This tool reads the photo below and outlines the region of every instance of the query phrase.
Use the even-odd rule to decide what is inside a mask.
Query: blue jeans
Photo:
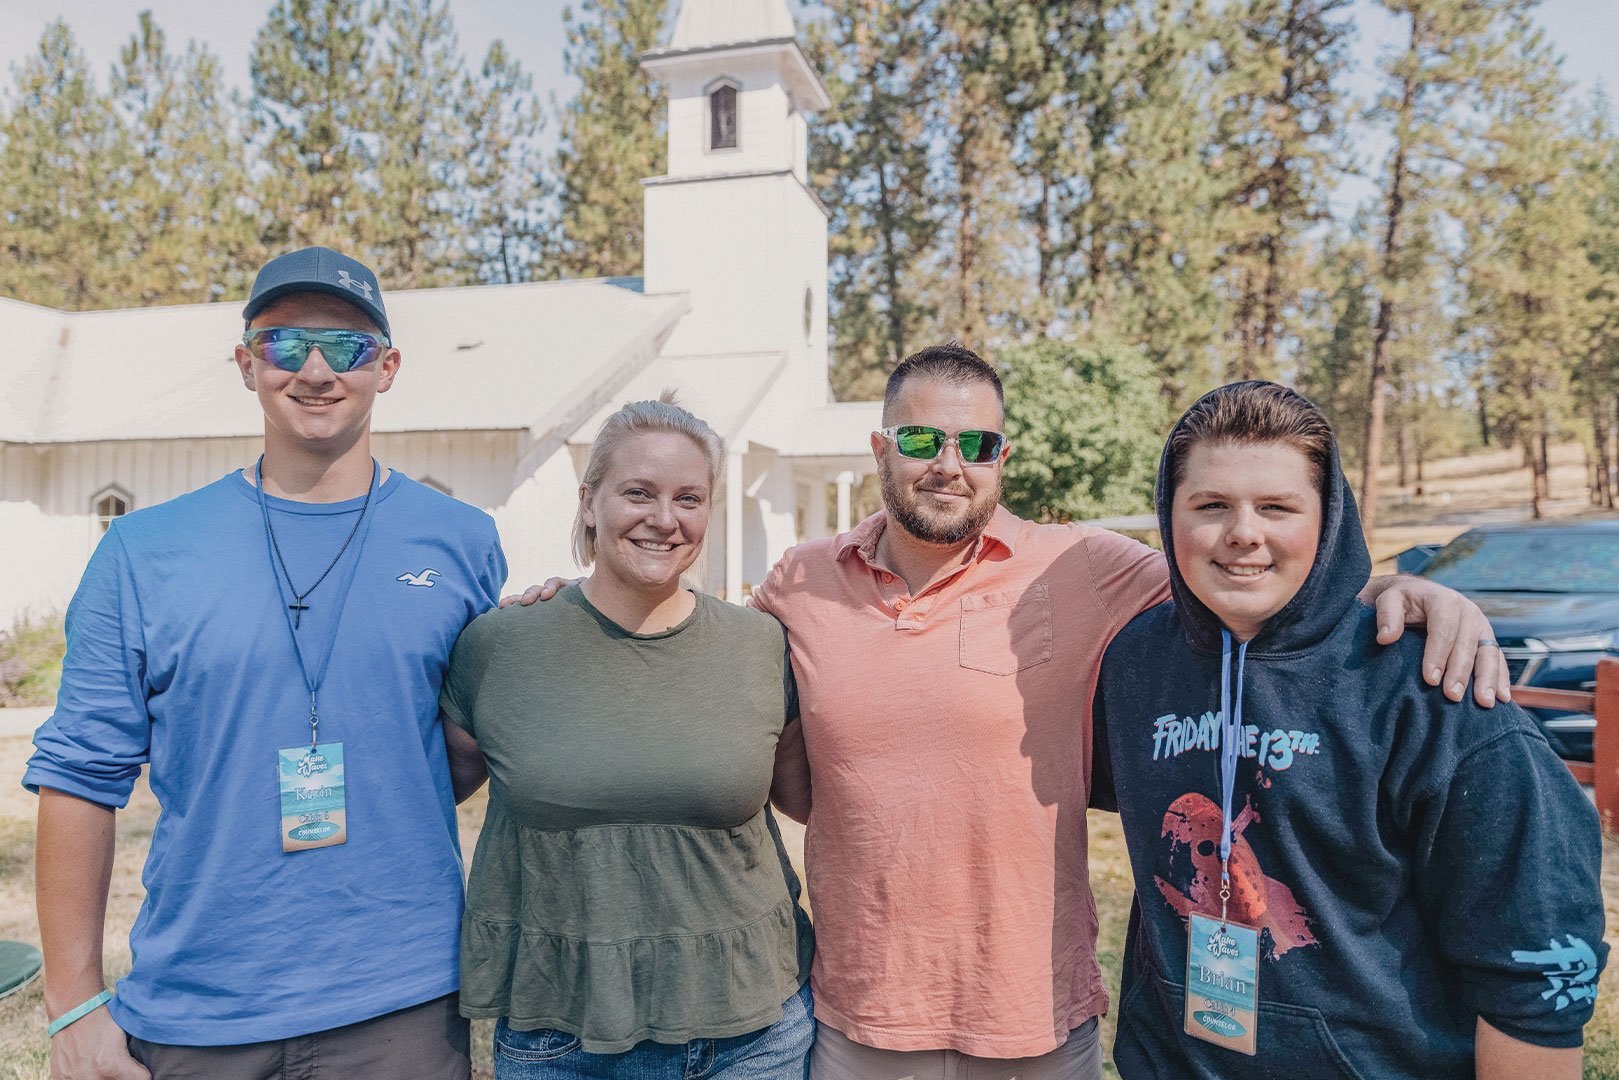
[[[578,1037],[556,1029],[512,1030],[504,1017],[497,1021],[494,1037],[495,1080],[736,1080],[805,1080],[816,1028],[808,983],[783,1005],[784,1017],[769,1027],[731,1038],[697,1039],[681,1045],[644,1041],[619,1054],[596,1054],[583,1051]]]

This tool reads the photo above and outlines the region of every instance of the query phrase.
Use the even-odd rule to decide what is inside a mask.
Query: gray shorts
[[[151,1073],[153,1080],[470,1080],[469,1022],[459,1014],[457,994],[450,995],[348,1026],[277,1041],[230,1046],[192,1047],[151,1043],[133,1036],[127,1038],[131,1055]]]
[[[1044,1055],[1017,1059],[983,1058],[951,1050],[896,1051],[873,1048],[855,1042],[822,1022],[811,1057],[810,1080],[1101,1080],[1102,1062],[1097,1018],[1093,1018],[1072,1031],[1063,1045]]]

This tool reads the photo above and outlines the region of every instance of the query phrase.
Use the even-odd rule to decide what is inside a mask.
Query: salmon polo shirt
[[[800,752],[779,758],[775,797],[784,811],[807,822],[805,865],[818,942],[812,978],[817,1018],[859,1043],[891,1050],[952,1049],[980,1057],[1013,1058],[1045,1054],[1108,1004],[1095,954],[1097,920],[1087,874],[1087,809],[1092,746],[1090,709],[1104,648],[1129,619],[1169,597],[1162,554],[1117,534],[1081,525],[1037,525],[998,508],[965,567],[916,596],[875,554],[888,517],[881,511],[846,534],[793,547],[754,594],[755,605],[779,618],[788,631],[802,717]]]

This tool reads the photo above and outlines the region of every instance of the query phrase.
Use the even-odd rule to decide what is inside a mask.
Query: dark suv
[[[1581,521],[1491,525],[1472,529],[1441,548],[1413,548],[1396,559],[1401,571],[1418,572],[1471,597],[1491,619],[1515,684],[1591,692],[1599,659],[1619,655],[1619,518]],[[1591,761],[1595,723],[1592,715],[1534,708],[1549,742],[1566,759]]]

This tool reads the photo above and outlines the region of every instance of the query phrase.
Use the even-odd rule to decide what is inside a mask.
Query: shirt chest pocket
[[[1038,583],[1021,589],[963,597],[961,603],[959,663],[962,667],[997,675],[1009,675],[1051,659],[1053,642],[1049,586]]]

